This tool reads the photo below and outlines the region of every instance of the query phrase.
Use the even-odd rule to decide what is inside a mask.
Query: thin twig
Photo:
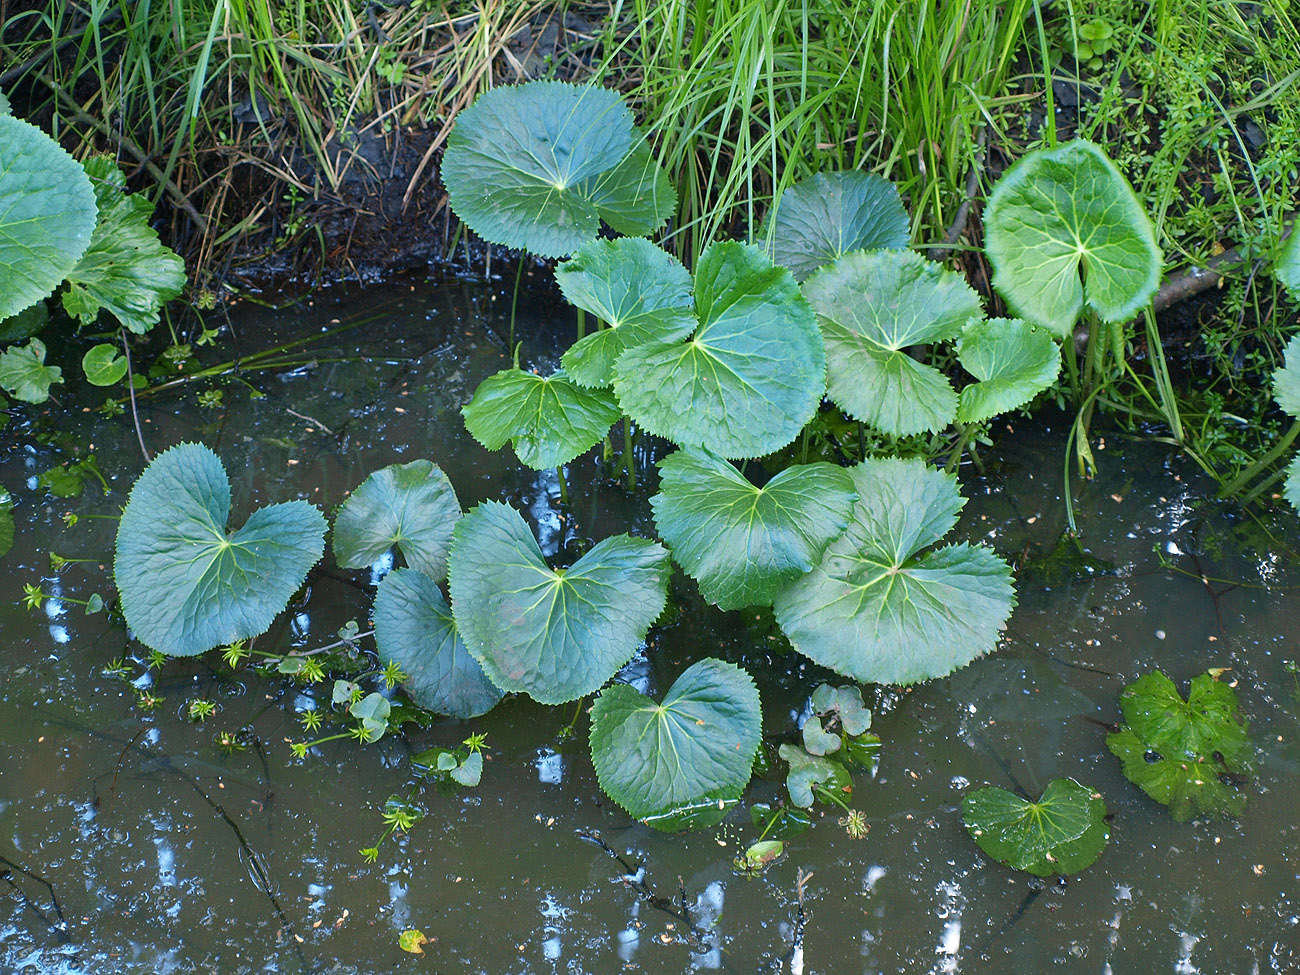
[[[330,435],[334,435],[335,432],[318,420],[308,415],[303,414],[292,409],[286,407],[286,412],[298,418],[313,424],[321,430]]]
[[[138,415],[133,377],[132,362],[125,330],[121,330],[124,353],[127,365],[127,383],[134,425],[140,447],[146,464],[151,461],[150,454],[145,444]]]

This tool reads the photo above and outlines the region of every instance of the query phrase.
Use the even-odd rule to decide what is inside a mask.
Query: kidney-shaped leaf
[[[237,532],[227,533],[226,526],[230,511],[230,483],[217,455],[203,445],[188,443],[170,448],[154,458],[134,484],[118,527],[114,573],[127,623],[141,642],[168,655],[189,656],[265,632],[322,554],[326,523],[318,509],[304,501],[291,501],[257,509]]]
[[[119,355],[117,346],[104,343],[93,346],[82,358],[82,367],[88,381],[93,385],[103,387],[111,386],[123,379],[128,370],[128,364],[124,356]]]
[[[83,167],[39,128],[9,115],[0,115],[0,321],[48,295],[63,281],[90,244],[96,217],[95,193]]]
[[[904,684],[946,675],[992,649],[1015,601],[1008,565],[987,547],[959,544],[922,552],[950,530],[963,503],[953,477],[927,467],[921,460],[871,459],[849,470],[859,497],[846,532],[829,546],[817,568],[779,593],[774,602],[775,617],[795,648],[820,664],[859,681]]]
[[[817,269],[852,251],[858,250],[907,248],[909,240],[909,220],[896,188],[890,181],[875,174],[858,171],[819,173],[785,190],[771,222],[760,231],[760,239],[770,240],[774,262],[790,269],[797,281],[802,281]]]
[[[779,589],[810,570],[830,542],[844,531],[856,496],[851,478],[845,469],[822,463],[786,468],[760,489],[751,484],[730,464],[697,451],[678,451],[661,461],[661,491],[651,499],[657,528],[679,563],[698,582],[705,597],[723,609],[769,604]]]
[[[545,562],[533,534],[520,515],[507,505],[486,501],[460,520],[453,534],[450,558],[450,584],[455,618],[467,646],[483,666],[490,681],[504,690],[526,692],[541,703],[556,704],[579,698],[600,688],[634,653],[665,605],[669,568],[668,553],[657,543],[624,535],[603,539],[569,569],[553,570]]]
[[[603,691],[592,708],[591,749],[598,780],[606,793],[635,818],[659,827],[674,823],[683,807],[721,806],[712,822],[716,823],[747,785],[761,735],[760,697],[751,677],[741,667],[708,657],[685,670],[659,704],[629,686],[619,683]],[[693,815],[691,825],[712,825],[707,820]]]
[[[1107,747],[1120,761],[1124,776],[1154,800],[1166,806],[1172,818],[1179,822],[1185,822],[1196,815],[1224,818],[1238,816],[1243,812],[1247,799],[1246,795],[1222,780],[1225,767],[1213,757],[1203,755],[1200,759],[1168,758],[1145,743],[1128,726],[1107,736]]]
[[[1120,697],[1120,707],[1126,723],[1142,741],[1168,758],[1201,758],[1218,754],[1230,768],[1236,768],[1236,761],[1249,748],[1246,721],[1240,714],[1237,696],[1232,688],[1207,672],[1194,677],[1185,702],[1172,681],[1161,671],[1152,671],[1126,686]]]
[[[486,92],[458,116],[443,159],[441,174],[454,212],[485,240],[551,257],[564,256],[597,237],[601,216],[614,227],[655,228],[667,217],[674,202],[647,150],[633,152],[644,142],[618,92],[554,81],[536,81],[516,86],[498,86]],[[638,222],[634,214],[643,206],[647,215]]]
[[[470,402],[462,408],[467,430],[488,449],[496,451],[510,440],[520,461],[535,469],[553,468],[569,462],[601,440],[621,414],[611,392],[603,389],[585,389],[577,385],[561,370],[546,378],[517,369],[499,371],[479,384]]]
[[[28,403],[41,403],[48,399],[50,385],[63,382],[60,367],[45,365],[46,349],[44,343],[32,337],[25,346],[9,348],[0,353],[0,388],[15,398]]]
[[[962,820],[979,848],[1003,865],[1039,876],[1075,874],[1097,861],[1109,837],[1105,819],[1107,809],[1100,794],[1070,778],[1051,780],[1038,802],[1031,802],[1001,788],[982,788],[967,795],[962,802]]]
[[[1032,151],[1009,168],[996,183],[984,214],[986,251],[993,268],[992,283],[1018,317],[1050,329],[1059,338],[1069,336],[1085,304],[1104,321],[1126,321],[1152,299],[1161,279],[1162,259],[1152,224],[1127,181],[1098,145],[1077,139],[1056,148]]]
[[[632,236],[610,241],[598,240],[584,246],[569,260],[557,266],[554,275],[567,301],[603,320],[609,327],[585,336],[566,351],[561,362],[566,373],[579,385],[597,387],[610,385],[614,361],[627,348],[654,340],[670,342],[685,338],[697,327],[692,304],[690,275],[676,259],[648,241]]]
[[[486,676],[461,639],[450,609],[435,581],[416,569],[399,568],[388,574],[380,585],[374,601],[374,627],[379,656],[386,661],[395,661],[407,675],[402,685],[414,701],[422,707],[458,718],[467,718],[487,713],[504,695]]]
[[[396,545],[408,565],[437,582],[445,577],[447,553],[453,529],[461,514],[459,503],[449,479],[441,469],[427,459],[391,465],[370,474],[342,505],[335,522],[332,539],[333,550],[339,565],[348,568],[365,568]]]
[[[790,443],[816,411],[825,385],[825,356],[814,316],[787,269],[775,267],[759,249],[733,241],[714,244],[699,259],[694,280],[694,298],[699,327],[689,342],[650,342],[625,350],[615,364],[614,387],[621,409],[653,434],[668,438],[684,446],[699,446],[727,459],[764,456]]]
[[[1300,232],[1294,226],[1287,241],[1283,244],[1274,267],[1274,273],[1278,280],[1295,296],[1300,297]]]
[[[960,395],[957,418],[962,423],[979,422],[1024,405],[1056,379],[1061,363],[1060,349],[1048,332],[1020,320],[998,318],[972,321],[964,328],[958,347],[959,359],[963,367],[979,381],[964,388]]]
[[[827,358],[827,392],[833,401],[852,416],[888,434],[899,436],[941,430],[951,423],[957,408],[957,396],[943,373],[910,357],[906,351],[910,346],[955,338],[970,318],[982,315],[979,298],[960,275],[909,251],[852,252],[805,281],[803,291],[820,318]]]

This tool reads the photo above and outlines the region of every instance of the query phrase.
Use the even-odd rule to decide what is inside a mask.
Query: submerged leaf
[[[847,413],[887,434],[900,437],[945,428],[956,415],[957,397],[946,377],[936,369],[912,358],[906,350],[912,346],[956,338],[967,321],[982,314],[979,298],[961,276],[909,250],[851,253],[807,279],[802,289],[819,316],[826,349],[828,396]]]
[[[785,190],[771,222],[760,230],[759,239],[770,240],[773,261],[791,270],[797,281],[802,281],[818,268],[856,250],[907,248],[909,240],[909,221],[896,187],[888,179],[858,170],[817,174]]]
[[[347,568],[365,568],[396,545],[408,565],[436,582],[445,578],[447,553],[453,529],[461,514],[459,502],[449,479],[438,466],[427,460],[418,460],[403,464],[394,464],[371,473],[341,506],[333,528],[332,545],[338,565]]]
[[[460,636],[450,608],[434,580],[417,570],[399,568],[388,574],[380,585],[374,601],[374,624],[377,647],[381,660],[396,662],[407,676],[402,685],[415,703],[432,711],[464,719],[487,713],[504,695],[485,675],[480,664],[469,652]]]
[[[16,342],[25,340],[37,334],[45,328],[49,321],[48,304],[44,301],[38,301],[19,313],[0,321],[0,342]]]
[[[507,505],[490,501],[480,504],[462,519],[453,533],[450,561],[450,582],[455,618],[467,647],[481,663],[488,678],[502,690],[526,692],[542,703],[557,704],[580,698],[600,688],[633,654],[664,607],[670,566],[667,552],[655,542],[623,535],[602,540],[569,569],[553,570],[546,564],[530,529],[519,514]]]
[[[1058,338],[1068,338],[1086,303],[1104,322],[1128,320],[1153,298],[1161,277],[1162,259],[1152,224],[1127,180],[1099,147],[1081,139],[1054,148],[1028,152],[999,178],[985,208],[986,252],[993,268],[992,283],[1018,317],[1050,329]]]
[[[603,691],[592,707],[591,750],[601,788],[632,816],[663,829],[679,809],[697,804],[718,810],[712,822],[718,822],[747,785],[761,734],[761,712],[758,692],[750,676],[737,666],[707,657],[688,668],[676,681],[659,704],[627,685],[617,683]],[[691,825],[712,825],[696,816]]]
[[[0,353],[0,388],[16,399],[30,403],[41,403],[48,400],[50,385],[63,382],[60,367],[45,365],[46,347],[39,339],[31,338],[25,346],[9,348]]]
[[[1031,802],[1001,788],[982,788],[967,795],[962,802],[962,820],[981,850],[1004,865],[1039,876],[1076,874],[1096,861],[1109,838],[1105,821],[1106,807],[1100,795],[1069,777],[1050,781],[1038,802]]]
[[[227,534],[226,525],[230,512],[230,483],[218,457],[205,446],[186,442],[156,456],[133,486],[118,527],[114,573],[127,623],[141,642],[168,655],[191,656],[261,634],[285,606],[322,554],[326,523],[318,509],[304,501],[285,502],[255,510],[241,529]]]
[[[1015,602],[1009,566],[987,547],[959,544],[923,552],[948,533],[963,503],[953,477],[932,469],[919,460],[872,459],[850,469],[859,496],[848,528],[826,551],[818,567],[780,593],[773,604],[777,621],[795,648],[822,665],[860,681],[905,684],[945,675],[991,650]]]
[[[814,713],[823,716],[837,716],[846,735],[854,737],[864,734],[871,726],[872,714],[864,705],[860,689],[852,685],[834,687],[829,684],[821,684],[813,691],[810,702]]]
[[[779,589],[810,570],[830,542],[844,531],[856,496],[850,475],[843,469],[825,463],[788,467],[761,488],[754,487],[730,464],[700,452],[682,450],[661,461],[661,491],[651,499],[657,528],[679,563],[698,582],[705,597],[724,609],[769,604]]]
[[[1060,349],[1048,332],[1020,320],[999,318],[972,322],[965,327],[958,345],[960,364],[979,381],[961,390],[957,415],[960,423],[979,422],[1024,405],[1056,379],[1061,363]]]

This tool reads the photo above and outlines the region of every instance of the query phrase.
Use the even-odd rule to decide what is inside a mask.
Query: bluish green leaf
[[[671,342],[685,338],[697,327],[691,299],[691,276],[677,260],[648,241],[638,238],[621,238],[613,241],[599,240],[583,246],[571,259],[557,266],[554,275],[567,301],[605,321],[610,327],[586,335],[565,352],[562,361],[565,372],[579,385],[595,388],[611,384],[613,363],[625,349],[651,341]]]
[[[603,691],[592,707],[591,750],[600,785],[630,815],[660,828],[678,809],[698,803],[722,806],[714,822],[721,820],[729,800],[736,801],[747,784],[761,735],[761,712],[758,691],[749,675],[737,666],[707,657],[685,670],[659,704],[629,686],[617,683]]]
[[[366,742],[374,742],[381,738],[388,728],[388,718],[391,711],[391,704],[381,693],[373,692],[349,705],[349,713],[360,722],[364,730]]]
[[[705,597],[724,609],[769,604],[779,589],[811,569],[829,543],[845,529],[856,495],[846,470],[823,463],[785,468],[760,489],[752,485],[730,464],[698,451],[678,451],[661,461],[661,490],[651,500],[657,528],[678,562],[698,582]]]
[[[318,509],[304,501],[290,501],[255,510],[241,529],[228,534],[226,526],[230,511],[230,483],[218,457],[202,444],[185,443],[157,455],[134,484],[118,527],[114,573],[126,620],[140,642],[169,655],[190,656],[263,633],[283,608],[322,554],[326,523]]]
[[[389,572],[380,585],[374,603],[374,628],[379,655],[382,660],[396,662],[407,676],[402,685],[415,703],[432,711],[460,718],[468,718],[486,713],[500,700],[503,692],[491,683],[460,637],[451,611],[436,582],[416,569],[399,569]]]
[[[863,682],[906,684],[945,675],[992,649],[1015,602],[1008,565],[987,547],[958,544],[923,552],[950,530],[963,503],[953,477],[929,468],[920,460],[871,459],[850,469],[859,497],[846,532],[829,546],[817,568],[781,592],[774,602],[775,618],[796,649],[830,669]]]
[[[408,565],[436,582],[445,578],[447,553],[453,529],[461,514],[459,503],[449,479],[441,469],[428,460],[418,460],[403,464],[394,464],[371,473],[343,504],[335,521],[332,544],[336,560],[345,568],[365,568],[396,545]]]
[[[814,690],[810,701],[813,712],[818,715],[837,717],[846,735],[853,737],[862,735],[870,728],[872,717],[870,710],[865,707],[860,689],[851,685],[836,687],[829,684],[821,684]]]
[[[496,451],[510,440],[520,461],[535,469],[554,468],[569,462],[599,442],[622,414],[611,393],[603,389],[585,389],[577,385],[561,370],[545,378],[517,369],[499,371],[479,384],[472,399],[462,410],[467,430],[486,448]]]
[[[126,358],[118,354],[118,348],[114,345],[104,343],[94,346],[83,356],[82,367],[88,381],[93,385],[103,387],[111,386],[120,381],[127,374],[128,366]]]
[[[603,539],[567,570],[548,567],[529,528],[520,515],[504,503],[483,502],[461,520],[454,531],[450,557],[450,584],[455,618],[466,645],[482,665],[489,680],[502,690],[526,692],[542,703],[556,704],[580,698],[600,688],[634,653],[665,605],[669,568],[668,553],[657,543],[624,535]]]
[[[0,115],[11,115],[11,110],[10,104],[3,91],[0,91]]]
[[[850,252],[858,250],[907,248],[909,240],[909,220],[897,190],[890,181],[875,174],[857,171],[817,174],[785,190],[770,222],[760,232],[760,240],[770,240],[773,261],[790,269],[797,281],[802,281],[817,269]]]
[[[810,715],[801,730],[801,736],[804,748],[810,755],[819,756],[829,755],[839,751],[843,742],[839,735],[825,731],[819,717],[815,715]]]
[[[1273,385],[1274,397],[1279,407],[1293,417],[1300,418],[1300,334],[1291,338],[1284,349],[1284,366],[1273,372]]]
[[[1291,293],[1293,297],[1300,297],[1300,232],[1293,226],[1289,238],[1282,246],[1274,266],[1274,273],[1277,278]]]
[[[625,350],[615,363],[614,386],[621,409],[652,434],[668,438],[683,446],[699,446],[727,459],[763,456],[790,443],[815,412],[824,389],[825,357],[815,319],[788,270],[775,267],[758,248],[733,242],[713,244],[699,259],[694,278],[694,300],[699,326],[690,342],[651,341]]]
[[[39,128],[9,115],[0,115],[0,321],[17,313],[50,294],[63,281],[90,244],[96,213],[94,191],[82,166]]]
[[[1096,861],[1109,838],[1105,818],[1107,810],[1100,794],[1070,778],[1050,781],[1038,802],[1031,802],[1001,788],[983,788],[969,793],[962,802],[963,822],[978,846],[991,857],[1004,865],[1039,876],[1076,874]]]
[[[642,134],[637,130],[635,146],[617,166],[599,175],[588,177],[579,184],[578,192],[589,197],[602,220],[618,233],[635,237],[648,236],[664,224],[676,209],[676,192],[668,176],[658,164]]]
[[[851,789],[852,780],[843,766],[824,757],[810,754],[802,748],[789,744],[782,744],[779,749],[779,756],[789,764],[786,783],[791,802],[798,807],[808,808],[813,805],[815,798],[814,787],[819,786],[833,793],[842,793]]]
[[[908,347],[955,338],[969,319],[982,315],[979,298],[960,275],[909,251],[853,252],[808,278],[802,289],[820,318],[827,358],[827,392],[834,402],[852,416],[888,434],[902,436],[944,429],[956,416],[957,396],[943,373],[908,356]]]
[[[478,751],[473,751],[460,763],[453,769],[449,770],[449,777],[459,785],[469,788],[477,787],[480,783],[484,766],[484,761],[482,753]]]
[[[1068,338],[1085,305],[1106,322],[1130,319],[1155,296],[1162,270],[1162,259],[1152,224],[1127,180],[1099,147],[1081,139],[1054,148],[1028,152],[999,178],[984,212],[986,252],[993,269],[992,283],[1018,317],[1049,329],[1059,338]]]
[[[1054,382],[1060,368],[1061,356],[1059,347],[1048,332],[1020,320],[996,318],[987,320],[973,320],[964,329],[958,345],[959,360],[963,368],[979,381],[961,390],[956,420],[962,423],[979,422],[1024,405]]]
[[[31,338],[25,346],[9,348],[0,353],[0,388],[16,399],[30,403],[42,403],[48,399],[50,386],[62,382],[60,367],[45,365],[46,347],[39,339]]]
[[[1283,491],[1284,496],[1294,509],[1300,510],[1300,454],[1297,454],[1286,467],[1285,474],[1285,481]]]

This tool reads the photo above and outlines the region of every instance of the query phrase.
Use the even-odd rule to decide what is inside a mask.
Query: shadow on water
[[[755,837],[743,810],[717,829],[671,837],[633,823],[598,791],[582,727],[565,736],[573,711],[511,698],[475,722],[451,721],[365,747],[334,741],[295,761],[287,744],[304,737],[297,716],[329,693],[203,659],[170,661],[158,673],[127,657],[124,679],[105,669],[130,648],[120,627],[67,601],[106,588],[113,543],[114,516],[142,463],[131,425],[65,401],[7,430],[0,481],[14,495],[19,536],[0,578],[0,737],[9,752],[0,766],[0,973],[370,973],[410,969],[397,936],[417,927],[431,939],[423,966],[437,972],[691,971],[825,973],[1061,972],[1292,972],[1300,970],[1300,885],[1295,860],[1300,687],[1286,667],[1300,636],[1293,517],[1280,518],[1273,532],[1202,503],[1209,486],[1158,447],[1108,440],[1097,481],[1073,485],[1087,558],[1062,550],[1061,433],[1040,422],[1005,436],[986,477],[965,481],[964,537],[987,541],[1019,566],[1019,603],[1000,650],[943,681],[874,692],[875,728],[885,741],[879,773],[854,796],[871,829],[855,840],[827,814],[761,877],[735,875],[730,859]],[[549,556],[629,528],[649,532],[648,490],[629,499],[589,456],[571,465],[572,506],[561,512],[555,473],[520,469],[469,439],[457,412],[483,376],[506,364],[507,309],[482,288],[446,280],[363,294],[334,293],[293,311],[236,310],[233,320],[243,352],[363,319],[284,367],[176,387],[139,402],[151,450],[190,438],[215,447],[232,476],[237,522],[252,506],[303,496],[328,511],[374,467],[427,456],[446,468],[466,509],[485,497],[510,501],[532,521]],[[1210,666],[1231,668],[1259,755],[1241,820],[1178,824],[1122,778],[1103,741],[1122,686],[1156,666],[1181,683]],[[984,783],[1035,793],[1062,774],[1098,787],[1112,811],[1111,842],[1099,863],[1068,883],[1041,883],[987,861],[960,827],[961,795]],[[762,619],[707,610],[679,579],[677,617],[656,631],[625,674],[641,690],[660,694],[691,660],[714,654],[743,664],[760,680],[768,736],[788,735],[822,671],[781,649]],[[373,586],[325,561],[266,641],[319,646],[350,618],[363,621]],[[454,793],[420,785],[408,765],[410,750],[457,743],[473,730],[487,732],[491,758],[479,789]],[[68,455],[93,451],[110,487],[60,501],[37,486],[38,474]],[[519,323],[524,363],[550,369],[567,325],[541,298]],[[384,801],[414,792],[426,818],[381,846],[376,864],[359,855],[380,833]],[[21,608],[22,584],[39,582],[54,597],[37,613]],[[217,704],[206,723],[188,721],[186,703],[199,696]],[[778,780],[755,782],[748,798],[768,801],[781,789]],[[91,560],[50,570],[48,552]],[[220,406],[199,406],[198,392],[220,390]]]

